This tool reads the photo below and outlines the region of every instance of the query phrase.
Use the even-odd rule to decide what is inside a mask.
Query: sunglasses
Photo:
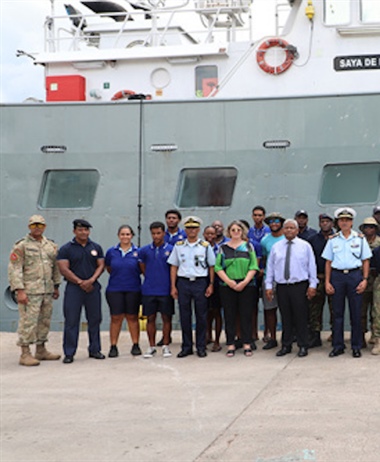
[[[34,224],[30,224],[29,227],[32,229],[36,229],[36,228],[40,229],[44,229],[45,228],[45,224],[39,223],[32,223]]]
[[[275,219],[273,219],[269,220],[269,224],[276,223],[281,223],[281,220],[277,218]]]

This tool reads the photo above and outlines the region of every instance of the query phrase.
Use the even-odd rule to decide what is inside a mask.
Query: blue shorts
[[[150,296],[144,295],[146,296],[142,296],[143,310],[143,316],[149,316],[161,311],[161,314],[172,316],[174,313],[174,299],[170,296]]]
[[[113,315],[129,314],[130,315],[138,315],[141,301],[141,292],[118,292],[106,291],[106,299],[108,303],[110,310],[110,314]]]

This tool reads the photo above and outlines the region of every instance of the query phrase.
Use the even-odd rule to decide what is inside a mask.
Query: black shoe
[[[304,347],[300,347],[298,354],[298,357],[304,357],[308,355],[308,351],[307,348]]]
[[[353,349],[352,352],[352,356],[355,358],[360,358],[362,355],[360,349]]]
[[[272,339],[271,339],[263,346],[263,350],[267,350],[272,349],[278,346],[278,342],[276,340]]]
[[[277,357],[280,357],[285,355],[291,353],[292,349],[290,346],[286,347],[287,346],[283,346],[276,354]]]
[[[132,345],[131,353],[133,356],[137,356],[142,354],[141,350],[138,344],[136,343]]]
[[[256,344],[254,340],[253,339],[250,345],[250,347],[252,351],[256,351],[257,349],[257,348]]]
[[[65,356],[62,362],[65,364],[68,364],[73,363],[74,359],[74,357],[72,356]]]
[[[111,345],[110,350],[108,356],[110,358],[118,357],[119,355],[118,349],[116,345]]]
[[[335,349],[335,348],[330,352],[329,357],[336,357],[340,355],[344,354],[344,349]]]
[[[322,340],[321,342],[320,332],[312,332],[309,338],[309,343],[308,347],[311,348],[318,347],[322,346]]]
[[[164,338],[162,337],[160,341],[155,345],[159,347],[165,346],[164,345]],[[169,341],[167,345],[170,345],[172,343],[172,339],[170,336]]]
[[[91,353],[90,351],[89,356],[90,358],[102,360],[106,358],[105,355],[104,356],[101,352]]]
[[[207,352],[204,350],[200,350],[202,351],[197,351],[197,354],[199,358],[202,358],[207,357]]]
[[[190,355],[193,355],[193,351],[186,351],[182,350],[177,354],[177,358],[182,358],[186,357]]]

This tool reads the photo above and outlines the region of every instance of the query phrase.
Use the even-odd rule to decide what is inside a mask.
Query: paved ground
[[[195,356],[182,359],[161,357],[161,351],[154,359],[134,358],[128,353],[132,344],[124,331],[119,345],[121,357],[102,361],[87,358],[86,351],[86,333],[81,333],[79,352],[73,365],[63,365],[61,361],[43,363],[37,367],[29,368],[18,366],[18,350],[15,345],[16,333],[1,333],[1,462],[209,462],[279,462],[302,461],[335,462],[378,462],[380,458],[380,358],[365,350],[362,359],[352,359],[349,349],[345,355],[332,359],[327,357],[330,346],[325,340],[323,348],[311,350],[307,358],[299,358],[293,353],[282,358],[276,358],[273,351],[261,351],[262,342],[258,342],[259,349],[252,358],[245,358],[240,350],[234,358],[226,358],[225,351],[210,354],[205,360]],[[53,332],[48,347],[55,352],[61,350],[61,334]],[[180,348],[180,334],[175,332],[172,350],[175,355]],[[104,353],[108,350],[108,333],[103,333]],[[141,346],[146,349],[147,343],[143,332]]]

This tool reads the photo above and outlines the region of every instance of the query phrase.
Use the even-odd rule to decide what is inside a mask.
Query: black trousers
[[[220,285],[220,292],[222,304],[224,310],[225,326],[227,345],[233,345],[236,333],[236,319],[238,311],[240,315],[241,339],[243,344],[250,344],[252,340],[252,316],[255,300],[255,286],[246,286],[243,291],[238,292],[226,286]]]
[[[293,284],[277,284],[277,292],[279,308],[282,318],[282,345],[285,347],[291,347],[293,339],[293,333],[295,329],[297,340],[298,347],[308,347],[308,329],[309,303],[307,297],[307,291],[309,284],[308,280]]]

